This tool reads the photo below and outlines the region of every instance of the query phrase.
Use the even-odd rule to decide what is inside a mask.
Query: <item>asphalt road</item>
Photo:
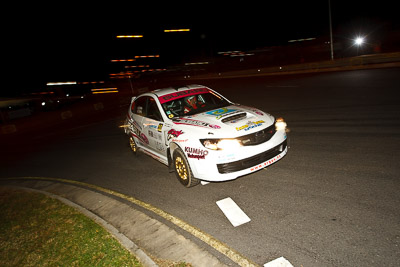
[[[400,253],[400,69],[377,69],[288,76],[201,81],[195,82],[212,87],[234,102],[256,107],[277,116],[284,116],[290,129],[290,150],[284,159],[266,169],[230,182],[206,184],[187,189],[180,185],[173,173],[168,173],[167,167],[145,155],[133,156],[128,145],[128,140],[118,125],[122,124],[123,118],[105,121],[70,131],[46,145],[22,154],[19,159],[2,168],[0,175],[4,177],[17,176],[55,177],[82,181],[115,190],[149,203],[182,219],[219,239],[260,265],[282,256],[289,260],[294,266],[398,266]],[[234,228],[214,202],[230,196],[250,218],[250,222]],[[216,253],[225,263],[231,263]]]

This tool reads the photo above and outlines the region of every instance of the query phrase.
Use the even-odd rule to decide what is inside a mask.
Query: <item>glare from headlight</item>
[[[287,127],[287,123],[285,122],[283,118],[277,118],[275,124],[276,130],[278,131],[282,130],[285,131]]]
[[[212,139],[210,140],[201,140],[201,142],[204,146],[205,147],[212,150],[226,150],[231,151],[229,150],[234,150],[242,146],[239,140],[233,139]]]
[[[219,149],[226,150],[234,150],[240,147],[241,147],[241,145],[238,140],[234,139],[223,139],[219,141],[217,145]]]
[[[216,140],[201,140],[201,142],[205,148],[207,148],[213,150],[218,150],[217,142],[219,141]]]

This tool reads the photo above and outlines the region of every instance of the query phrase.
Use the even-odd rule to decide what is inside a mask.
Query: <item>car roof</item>
[[[150,92],[148,93],[152,93],[158,96],[158,97],[173,93],[181,91],[184,91],[192,89],[204,88],[211,89],[207,87],[202,85],[198,85],[192,84],[193,85],[188,85],[180,87],[170,87],[161,89],[157,89]]]

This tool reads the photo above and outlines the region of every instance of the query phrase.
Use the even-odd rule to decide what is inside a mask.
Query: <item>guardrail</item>
[[[9,121],[0,125],[0,143],[3,141],[7,142],[7,139],[19,136],[25,138],[31,137],[35,135],[56,131],[60,131],[71,128],[92,123],[96,121],[100,121],[112,117],[121,115],[119,97],[114,98],[98,97],[97,98],[74,104],[66,108],[55,110],[38,112],[29,116]]]
[[[355,57],[316,62],[297,64],[260,68],[255,68],[243,70],[233,71],[202,74],[181,78],[188,80],[211,79],[246,77],[276,75],[288,74],[305,73],[348,70],[372,68],[393,67],[400,67],[400,52],[396,52],[394,53],[376,54],[359,56]]]

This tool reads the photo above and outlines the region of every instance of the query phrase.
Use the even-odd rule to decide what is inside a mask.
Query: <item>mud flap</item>
[[[167,151],[168,168],[169,173],[171,173],[175,171],[175,169],[173,165],[173,161],[170,154],[170,148],[168,148]]]

